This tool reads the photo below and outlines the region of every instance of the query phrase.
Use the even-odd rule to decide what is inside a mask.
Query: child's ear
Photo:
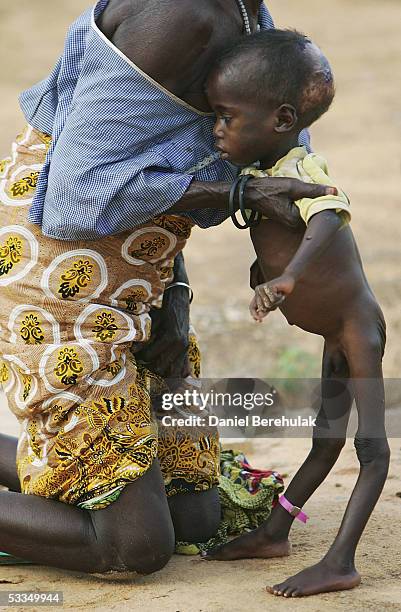
[[[276,111],[276,120],[275,131],[279,133],[289,132],[295,127],[298,121],[297,111],[292,105],[288,104],[282,104]]]

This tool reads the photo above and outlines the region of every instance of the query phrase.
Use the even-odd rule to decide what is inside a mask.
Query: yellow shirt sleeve
[[[350,222],[351,217],[349,200],[345,193],[338,188],[329,176],[326,160],[322,157],[313,153],[307,155],[297,163],[297,167],[299,174],[298,178],[307,182],[337,187],[338,196],[329,195],[323,196],[313,199],[305,198],[296,202],[303,220],[307,224],[313,215],[324,210],[333,210],[342,217],[344,224]]]
[[[344,224],[349,222],[351,218],[350,205],[347,195],[338,188],[329,176],[326,160],[321,156],[314,153],[308,154],[305,148],[301,147],[294,148],[271,169],[263,171],[252,167],[243,170],[242,174],[251,174],[259,178],[271,176],[272,177],[282,177],[295,178],[308,183],[320,184],[337,187],[338,192],[337,196],[329,195],[316,198],[315,199],[307,198],[302,199],[295,202],[298,207],[303,220],[306,225],[314,214],[327,210],[333,210],[342,217]]]

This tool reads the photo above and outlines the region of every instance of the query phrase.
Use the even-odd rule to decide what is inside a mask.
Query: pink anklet
[[[297,506],[290,503],[284,495],[281,495],[279,499],[279,503],[290,515],[304,523],[306,523],[309,517]]]

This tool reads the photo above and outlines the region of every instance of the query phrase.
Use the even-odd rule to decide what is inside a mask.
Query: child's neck
[[[273,167],[279,160],[289,153],[289,151],[298,146],[299,146],[299,133],[295,133],[297,134],[293,134],[287,138],[283,138],[274,150],[269,152],[267,156],[260,160],[260,167],[263,169],[269,169]]]

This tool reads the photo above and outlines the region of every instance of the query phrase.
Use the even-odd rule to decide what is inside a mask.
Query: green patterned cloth
[[[242,453],[229,450],[222,450],[220,460],[221,474],[218,487],[221,505],[222,516],[219,528],[215,536],[205,543],[192,544],[183,542],[176,542],[176,554],[194,555],[200,552],[209,550],[228,541],[230,537],[255,529],[267,519],[273,506],[277,501],[278,496],[284,489],[283,479],[276,471],[258,470],[252,468]]]

